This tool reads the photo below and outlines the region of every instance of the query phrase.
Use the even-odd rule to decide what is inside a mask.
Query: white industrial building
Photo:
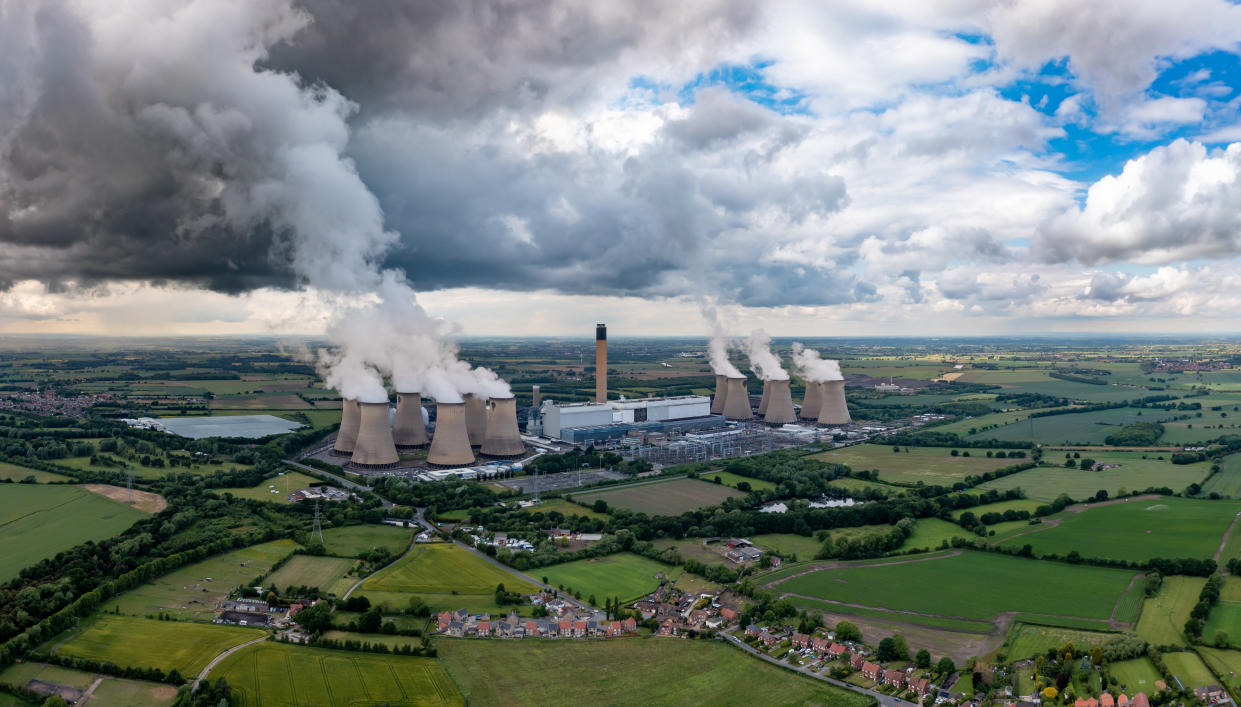
[[[578,403],[559,405],[549,400],[544,401],[540,409],[542,420],[542,431],[545,436],[573,442],[581,441],[584,436],[595,439],[621,436],[630,428],[660,428],[662,423],[676,423],[680,421],[701,420],[705,422],[723,422],[711,413],[709,396],[677,396],[660,398],[624,399],[599,403]]]

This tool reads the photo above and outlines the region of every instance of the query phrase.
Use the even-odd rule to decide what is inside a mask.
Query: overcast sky
[[[1227,0],[806,2],[637,2],[318,0],[0,0],[0,301],[0,331],[129,334],[318,333],[336,300],[365,294],[379,268],[403,269],[427,308],[473,334],[582,334],[606,320],[616,335],[707,333],[700,303],[716,302],[728,327],[742,333],[760,325],[775,335],[1241,331],[1241,6]]]

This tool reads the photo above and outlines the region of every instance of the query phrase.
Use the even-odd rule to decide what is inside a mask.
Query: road
[[[805,667],[796,666],[786,663],[752,647],[737,637],[723,633],[730,642],[748,652],[768,662],[786,669],[792,670],[845,689],[864,694],[877,699],[883,707],[918,707],[915,703],[841,681],[826,675],[819,674]]]
[[[190,692],[196,691],[200,683],[219,662],[233,653],[241,649],[260,642],[267,640],[268,636],[266,636],[235,646],[223,652],[206,665],[194,681]]]
[[[339,483],[346,488],[373,493],[369,487],[361,484],[356,483],[335,474],[312,467],[290,459],[284,459],[283,463],[313,475],[318,475],[326,477]],[[376,495],[381,501],[385,510],[390,510],[395,504]]]

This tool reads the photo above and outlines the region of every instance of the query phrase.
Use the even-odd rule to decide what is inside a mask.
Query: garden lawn
[[[367,654],[264,642],[241,650],[225,658],[211,673],[212,680],[224,678],[233,690],[232,706],[237,707],[258,707],[262,705],[324,705],[328,707],[347,707],[384,704],[394,707],[457,706],[464,704],[460,694],[439,662],[431,658]]]
[[[596,603],[601,602],[607,597],[617,597],[624,601],[635,600],[658,588],[660,580],[656,575],[666,575],[676,568],[630,553],[620,553],[603,557],[579,560],[540,568],[531,572],[539,577],[546,576],[549,584],[581,595],[584,600],[592,595],[596,597]]]
[[[1155,558],[1209,558],[1213,556],[1237,513],[1241,511],[1241,503],[1229,501],[1213,501],[1168,497],[1158,497],[1145,500],[1134,500],[1090,507],[1080,512],[1069,511],[1056,516],[1061,520],[1060,525],[1015,538],[1006,544],[1011,546],[1032,545],[1035,555],[1054,554],[1063,557],[1075,550],[1083,557],[1145,561]]]
[[[1122,458],[1112,453],[1092,453],[1089,457],[1109,463],[1120,463],[1117,467],[1097,472],[1067,469],[1062,467],[1038,467],[983,483],[979,488],[1006,491],[1013,488],[1022,488],[1029,498],[1048,502],[1064,494],[1076,500],[1090,499],[1101,489],[1113,497],[1120,495],[1122,491],[1139,491],[1154,487],[1167,487],[1179,492],[1191,484],[1201,482],[1210,470],[1205,462],[1187,465],[1173,465],[1168,460]]]
[[[321,483],[320,480],[300,472],[289,471],[266,479],[253,487],[245,488],[229,488],[211,489],[217,494],[231,493],[234,497],[260,501],[268,501],[283,504],[289,504],[288,494],[299,489],[308,487],[313,483]]]
[[[671,704],[764,704],[831,705],[835,707],[866,707],[874,703],[872,698],[778,668],[721,642],[673,640],[653,638],[627,638],[602,641],[527,641],[515,642],[439,639],[435,643],[441,661],[470,704],[543,705],[572,703],[594,705]],[[556,666],[552,669],[534,669],[530,666]]]
[[[893,608],[950,617],[991,619],[1001,612],[1012,611],[1084,618],[1107,619],[1133,576],[1131,571],[1044,562],[988,553],[963,552],[957,555],[948,554],[908,559],[889,558],[886,563],[857,564],[841,569],[821,570],[789,578],[771,585],[779,593],[791,593],[872,607]],[[1073,592],[1065,592],[1064,587],[1073,587]]]
[[[1137,633],[1144,639],[1156,645],[1169,645],[1183,642],[1183,628],[1205,582],[1205,578],[1177,576],[1165,577],[1159,591],[1156,595],[1145,600],[1137,626]]]
[[[212,659],[229,648],[266,635],[262,630],[233,626],[155,620],[131,617],[101,615],[78,635],[59,646],[54,653],[60,655],[114,663],[123,667],[138,667],[157,668],[167,672],[178,669],[184,676],[194,676]]]
[[[275,586],[282,589],[302,586],[320,589],[325,592],[329,591],[337,581],[345,577],[346,572],[357,562],[350,558],[322,557],[306,555],[295,555],[265,580],[265,586]]]
[[[666,481],[660,481],[574,495],[574,500],[589,505],[602,498],[610,507],[617,507],[654,516],[661,515],[675,516],[691,510],[718,505],[729,498],[745,495],[737,490],[695,479],[682,478]]]
[[[358,591],[364,595],[371,591],[441,594],[453,594],[494,595],[497,585],[503,583],[509,592],[535,592],[536,588],[518,577],[454,544],[448,543],[418,544],[402,559],[367,579]]]
[[[347,526],[325,529],[323,533],[326,548],[329,554],[348,557],[356,557],[380,547],[386,548],[393,556],[400,556],[413,540],[413,529],[387,524],[368,524]]]
[[[776,484],[765,480],[757,479],[723,471],[710,471],[699,475],[702,480],[714,483],[715,479],[719,478],[721,483],[732,488],[737,488],[738,483],[747,483],[752,491],[767,490],[772,490],[776,488]]]
[[[1112,663],[1108,666],[1109,676],[1116,679],[1119,684],[1120,689],[1128,694],[1139,692],[1153,693],[1155,691],[1154,682],[1162,678],[1148,657],[1139,658]]]
[[[0,584],[16,577],[22,569],[88,540],[98,541],[119,534],[139,520],[147,518],[148,514],[84,489],[67,485],[5,484],[0,489],[0,574]]]
[[[1019,623],[1015,623],[1006,639],[1007,646],[1006,655],[1009,660],[1021,660],[1046,654],[1047,650],[1053,648],[1058,649],[1070,641],[1079,652],[1084,652],[1095,646],[1100,646],[1116,634]]]
[[[1006,466],[1023,462],[1028,460],[987,458],[983,450],[963,450],[972,456],[952,456],[949,448],[927,447],[909,447],[909,451],[893,452],[892,446],[863,444],[815,454],[813,458],[829,463],[848,465],[853,471],[868,470],[878,470],[880,480],[899,483],[914,484],[920,481],[930,485],[950,485],[969,476],[975,476]]]

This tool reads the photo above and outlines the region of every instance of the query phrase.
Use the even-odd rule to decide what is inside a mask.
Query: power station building
[[[603,403],[580,403],[559,405],[551,401],[544,401],[541,407],[542,429],[545,436],[576,444],[624,437],[632,430],[647,432],[682,432],[706,429],[723,425],[725,419],[720,415],[711,413],[711,399],[706,396],[675,396],[675,397],[616,400]]]

